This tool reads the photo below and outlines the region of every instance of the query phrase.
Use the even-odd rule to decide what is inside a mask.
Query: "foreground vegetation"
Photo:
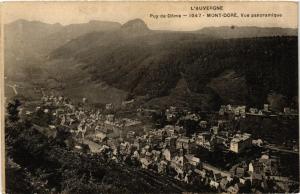
[[[19,119],[18,114],[18,108],[21,104],[17,99],[13,103],[9,103],[7,110],[5,137],[6,142],[6,193],[52,193],[112,193],[180,193],[179,188],[190,190],[204,191],[204,185],[195,185],[188,188],[183,184],[178,187],[174,187],[164,182],[163,177],[159,180],[163,184],[157,184],[156,175],[151,178],[144,176],[138,169],[126,165],[118,164],[108,159],[105,154],[94,154],[73,149],[73,146],[69,147],[67,141],[71,139],[71,134],[62,128],[57,130],[57,135],[53,138],[49,138],[39,131],[35,121],[37,116]],[[48,118],[39,117],[41,122],[47,122]]]

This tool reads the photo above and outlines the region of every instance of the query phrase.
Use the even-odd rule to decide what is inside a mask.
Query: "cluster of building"
[[[180,134],[181,128],[179,127],[167,126],[162,129],[150,131],[141,136],[136,136],[134,132],[130,131],[126,137],[118,141],[111,139],[107,139],[100,143],[98,153],[106,153],[108,157],[118,163],[122,163],[133,164],[137,167],[153,171],[162,175],[171,177],[189,184],[201,183],[211,187],[213,189],[230,193],[237,193],[243,191],[251,192],[258,191],[263,192],[270,188],[270,179],[272,182],[272,190],[280,192],[287,192],[291,183],[287,177],[279,176],[279,160],[268,155],[264,154],[258,159],[247,162],[243,162],[235,165],[228,171],[219,169],[203,161],[195,153],[197,146],[196,139],[185,137]],[[250,142],[247,138],[248,134],[234,136],[234,142],[238,139],[246,142],[244,146]],[[243,147],[233,149],[243,149]]]
[[[91,137],[95,140],[101,140],[107,136],[109,136],[113,138],[118,137],[122,137],[122,135],[126,135],[125,132],[135,127],[136,128],[141,126],[141,121],[135,120],[125,118],[117,119],[114,114],[106,113],[105,114],[103,110],[87,108],[85,107],[86,100],[84,97],[81,104],[77,105],[73,104],[71,100],[65,97],[61,96],[50,96],[44,95],[41,100],[42,100],[41,106],[36,106],[35,111],[48,115],[54,118],[52,122],[53,124],[49,128],[54,128],[59,125],[69,129],[70,132],[74,134],[75,137],[82,138],[91,138]],[[114,106],[111,104],[107,104],[104,110],[111,110]],[[33,111],[26,111],[25,115],[29,116],[32,115]],[[20,114],[24,114],[21,111]]]
[[[183,119],[193,120],[199,122],[199,130],[190,136],[186,136],[186,129],[177,122],[173,125],[167,125],[159,129],[146,129],[141,121],[127,118],[116,118],[114,114],[105,114],[99,110],[93,110],[85,108],[84,104],[87,100],[83,100],[83,106],[76,107],[69,99],[63,97],[43,96],[42,100],[43,104],[41,107],[37,107],[35,111],[41,111],[46,114],[51,114],[55,119],[52,126],[48,126],[52,129],[59,125],[68,128],[75,138],[88,145],[93,153],[100,154],[104,154],[110,159],[118,163],[127,163],[140,168],[151,170],[163,175],[169,176],[189,184],[193,184],[198,181],[211,187],[219,191],[223,191],[231,193],[237,193],[243,191],[243,189],[252,189],[251,192],[256,191],[264,191],[271,186],[267,182],[273,180],[272,187],[274,191],[285,192],[289,192],[289,188],[290,180],[279,176],[278,165],[279,167],[278,159],[264,155],[258,159],[234,165],[229,171],[219,169],[201,160],[201,158],[197,153],[201,147],[209,152],[213,152],[216,146],[220,147],[225,151],[234,154],[240,154],[254,146],[261,146],[263,140],[252,140],[251,134],[243,133],[232,130],[226,130],[228,126],[228,121],[224,120],[218,120],[216,125],[210,126],[207,120],[201,120],[201,117],[194,113],[189,112],[179,117],[179,112],[174,106],[166,110],[166,117],[168,121]],[[244,117],[246,116],[246,106],[232,106],[228,105],[221,107],[219,114],[233,113],[234,115]],[[113,108],[113,104],[107,104],[105,108],[109,110]]]
[[[227,104],[229,105],[221,105],[219,112],[219,115],[231,114],[235,116],[236,118],[240,117],[244,118],[247,116],[245,115],[264,116],[272,116],[285,115],[296,116],[298,115],[298,111],[295,109],[288,107],[284,107],[282,111],[281,112],[275,111],[271,109],[269,104],[264,104],[262,109],[251,107],[247,110],[245,105],[233,105]]]

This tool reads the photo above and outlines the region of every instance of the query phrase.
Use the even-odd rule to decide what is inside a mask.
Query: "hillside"
[[[219,27],[206,27],[195,32],[202,34],[210,34],[220,38],[230,39],[231,38],[243,38],[247,37],[248,38],[261,37],[282,36],[297,36],[298,34],[297,29],[286,28],[272,27],[264,28],[252,26],[248,27],[244,26],[230,26],[232,27],[226,26],[223,26]]]
[[[270,95],[284,96],[288,105],[295,105],[293,99],[297,99],[297,74],[298,70],[297,63],[297,36],[292,36],[296,30],[277,28],[274,33],[268,28],[245,27],[235,28],[235,33],[229,33],[229,27],[207,28],[200,31],[190,32],[152,31],[142,20],[137,19],[127,22],[118,29],[110,31],[101,31],[88,33],[73,39],[51,52],[42,67],[42,73],[31,74],[39,83],[70,96],[79,98],[88,96],[92,103],[102,103],[113,102],[119,104],[124,100],[132,97],[138,99],[139,104],[154,107],[161,107],[175,104],[179,106],[187,106],[203,110],[217,110],[222,103],[241,104],[252,106],[260,106],[268,101]],[[224,38],[220,38],[220,32],[228,31]],[[253,37],[253,32],[262,37]]]
[[[149,33],[124,34],[122,30],[111,33],[95,33],[82,36],[75,40],[52,52],[51,59],[66,59],[71,58],[83,64],[81,68],[94,82],[104,82],[110,86],[125,91],[134,96],[144,96],[148,105],[155,106],[178,104],[191,106],[206,110],[217,109],[220,103],[243,104],[259,106],[267,102],[267,96],[272,92],[282,94],[290,100],[297,95],[297,37],[274,37],[227,39],[221,39],[211,36],[192,33],[166,32],[161,33],[153,31]],[[180,80],[184,80],[186,86],[190,92],[186,94],[185,89],[176,89]]]
[[[73,24],[64,26],[60,24],[49,24],[37,21],[18,20],[16,21],[5,25],[4,31],[5,35],[4,43],[5,45],[5,62],[7,68],[5,68],[6,74],[13,78],[22,79],[27,76],[28,73],[40,73],[41,69],[41,65],[45,62],[47,56],[51,51],[84,34],[96,31],[112,31],[120,28],[121,24],[114,22],[91,21],[87,23],[77,24]]]

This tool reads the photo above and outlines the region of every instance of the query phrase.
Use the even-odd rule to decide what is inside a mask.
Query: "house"
[[[263,179],[263,178],[262,174],[260,174],[253,172],[255,173],[252,173],[250,177],[251,185],[260,185]]]
[[[239,115],[243,117],[244,119],[246,112],[246,106],[237,106],[233,108],[234,114],[238,116]]]
[[[229,132],[227,131],[220,131],[218,135],[222,137],[224,137],[228,138],[229,134]]]
[[[263,164],[257,161],[253,162],[252,161],[249,165],[249,172],[250,172],[254,173],[259,174],[263,173]]]
[[[189,184],[190,183],[192,171],[190,170],[185,174],[184,181],[184,182]]]
[[[128,128],[132,128],[131,129],[134,127],[140,127],[142,126],[142,122],[138,120],[134,120],[127,118],[123,118],[121,121],[121,126]]]
[[[254,172],[254,168],[252,163],[253,161],[249,163],[248,167],[248,171],[249,173],[253,173]]]
[[[217,125],[219,128],[220,129],[224,129],[230,127],[230,124],[228,120],[220,119],[219,121],[218,119]],[[219,131],[220,133],[220,130]]]
[[[106,145],[102,145],[102,146],[99,151],[100,153],[104,153],[106,151],[110,151],[110,147]]]
[[[135,132],[133,131],[128,131],[127,134],[126,138],[127,137],[129,139],[131,139],[135,137]]]
[[[233,111],[233,107],[229,104],[227,106],[226,104],[225,111],[225,112],[229,113],[227,112],[232,112]]]
[[[189,150],[190,148],[190,139],[187,137],[179,137],[176,142],[176,149],[182,149]]]
[[[236,168],[240,165],[238,164],[234,164],[236,165],[233,165],[229,171],[232,177],[235,176],[236,172]]]
[[[165,142],[167,147],[171,150],[175,150],[176,148],[176,143],[177,137],[176,136],[173,136],[165,138]]]
[[[182,156],[176,156],[172,159],[171,163],[171,167],[173,167],[175,171],[176,171],[178,175],[177,178],[179,179],[183,178],[184,170],[184,165],[186,161],[185,157],[181,155]]]
[[[206,174],[205,170],[194,169],[194,171],[197,175],[198,174],[203,178],[207,177],[206,176]]]
[[[166,174],[167,170],[167,165],[168,165],[167,161],[163,160],[161,160],[158,164],[158,173],[161,174]]]
[[[225,177],[223,177],[220,182],[220,188],[224,191],[228,190],[227,189],[228,184],[229,182],[227,178]]]
[[[260,164],[261,162],[263,169],[263,171],[265,175],[277,175],[278,173],[278,161],[276,159],[270,158],[260,158],[259,161]]]
[[[245,173],[244,168],[238,167],[236,169],[236,176],[239,178],[243,177]]]
[[[225,114],[225,109],[222,109],[222,107],[219,111],[219,115],[222,116]]]
[[[288,193],[289,191],[289,186],[287,182],[276,182],[276,185],[281,189],[285,192],[283,193]]]
[[[145,153],[145,158],[149,161],[153,160],[152,159],[153,153],[148,151]]]
[[[132,156],[132,158],[140,159],[140,156],[137,150],[135,150]]]
[[[211,132],[216,135],[217,135],[219,131],[219,127],[218,126],[214,126],[211,128]]]
[[[185,116],[181,117],[182,120],[192,120],[197,122],[201,119],[200,116],[199,116],[194,113],[192,114],[193,113],[189,113]]]
[[[239,190],[239,188],[235,185],[236,186],[232,186],[228,187],[227,192],[231,194],[237,194]]]
[[[264,142],[260,139],[256,139],[258,140],[252,140],[252,144],[255,146],[260,147],[262,147],[263,143]]]
[[[92,150],[90,149],[90,145],[80,143],[76,143],[75,141],[74,148],[79,150],[83,152],[84,153],[91,152],[89,151],[94,152],[96,152],[93,150],[97,150],[97,152],[100,148],[99,149],[100,146],[96,148],[98,149],[94,149]]]
[[[151,152],[153,156],[154,161],[156,161],[160,160],[161,156],[161,151],[156,150],[152,150],[152,152]]]
[[[171,161],[172,157],[172,152],[168,149],[164,149],[162,152],[162,154],[165,160],[170,161]]]
[[[211,133],[206,132],[199,134],[195,139],[195,144],[205,148],[205,149],[209,149],[207,150],[212,151],[214,148],[216,141],[216,140],[215,136],[210,134]]]
[[[239,178],[239,181],[241,184],[245,184],[246,181],[247,180],[243,178]]]
[[[173,106],[170,106],[169,111],[173,113],[177,112],[177,107]]]
[[[183,169],[185,163],[187,163],[187,160],[185,156],[184,158],[183,151],[181,148],[180,153],[180,154],[175,156],[173,159],[172,157],[171,164],[173,164],[174,167],[177,167]]]
[[[171,125],[167,125],[162,129],[164,129],[169,137],[174,136],[175,131],[175,127]]]
[[[186,129],[181,126],[175,126],[174,128],[175,132],[174,130],[175,134],[186,134]]]
[[[232,139],[230,143],[230,149],[231,151],[236,153],[240,153],[244,150],[249,147],[251,147],[252,143],[251,136],[250,134],[245,133],[243,134],[236,134]]]
[[[110,122],[114,122],[115,118],[113,114],[109,114],[107,115],[106,116],[106,121]]]
[[[228,139],[224,137],[220,136],[216,136],[215,139],[217,144],[222,144],[227,146],[227,141]]]
[[[152,135],[153,134],[149,135],[148,139],[147,140],[148,145],[152,147],[154,147],[160,144],[161,142],[161,141],[160,137],[154,134]]]
[[[206,132],[202,132],[204,133],[200,133],[196,138],[196,144],[202,146],[203,146],[205,142],[209,141],[211,137],[210,133]]]
[[[129,154],[131,150],[131,147],[129,142],[122,142],[120,145],[120,153],[125,154]]]
[[[218,189],[219,187],[219,183],[215,181],[211,180],[210,182],[210,186],[213,188]]]
[[[166,137],[166,132],[164,130],[160,129],[158,130],[153,133],[156,137],[157,138],[162,142],[163,142],[163,141]]]
[[[190,154],[187,154],[183,156],[186,158],[187,163],[188,163],[194,168],[196,168],[200,163],[200,158],[196,157],[195,156]]]
[[[221,105],[220,109],[219,110],[219,115],[222,116],[226,113],[228,113],[228,109],[226,105]]]
[[[112,110],[113,108],[113,104],[111,103],[107,104],[105,106],[106,111],[107,110]]]
[[[178,112],[177,113],[177,108],[173,106],[169,106],[171,107],[165,111],[167,112],[165,113],[167,121],[174,121],[176,119]]]
[[[94,139],[99,141],[102,142],[106,140],[107,140],[107,134],[101,131],[96,131],[95,134],[95,138]]]
[[[221,173],[214,173],[213,175],[213,179],[218,182],[221,182],[219,181],[223,178],[222,177]]]
[[[284,107],[283,112],[286,114],[290,114],[291,113],[291,109],[288,107]]]
[[[269,108],[269,104],[264,104],[263,109],[264,112],[269,112],[270,111]]]
[[[141,158],[140,161],[142,165],[142,168],[147,169],[148,169],[151,164],[151,161],[145,158]]]
[[[139,150],[143,147],[147,146],[146,145],[146,142],[147,140],[143,138],[137,137],[139,138],[135,138],[134,141],[133,145]]]
[[[205,129],[207,128],[208,122],[203,120],[202,121],[201,120],[199,124],[200,128]]]
[[[249,111],[251,114],[257,114],[258,113],[258,109],[256,108],[250,108]]]
[[[233,179],[233,178],[229,176],[227,176],[227,179],[230,183]]]

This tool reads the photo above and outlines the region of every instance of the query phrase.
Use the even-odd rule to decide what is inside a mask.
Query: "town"
[[[125,111],[133,104],[134,100],[124,101],[118,110],[113,103],[106,104],[102,109],[89,106],[88,99],[84,98],[78,103],[74,103],[71,99],[61,96],[43,94],[41,100],[35,103],[21,106],[18,111],[21,119],[31,118],[38,130],[49,138],[55,138],[58,130],[65,130],[72,134],[65,142],[67,146],[79,152],[88,152],[92,154],[100,155],[120,165],[130,166],[165,177],[179,181],[185,184],[203,184],[218,192],[236,193],[293,192],[297,191],[299,174],[291,175],[293,170],[285,169],[284,162],[290,163],[289,159],[282,160],[286,158],[298,158],[298,141],[296,135],[294,140],[287,141],[281,145],[266,138],[254,131],[244,129],[241,123],[247,119],[256,119],[267,118],[285,120],[298,120],[298,111],[285,106],[281,113],[270,110],[268,103],[261,108],[249,107],[242,105],[222,105],[218,112],[196,112],[180,107],[172,106],[164,110],[157,110],[140,107],[129,113]]]

